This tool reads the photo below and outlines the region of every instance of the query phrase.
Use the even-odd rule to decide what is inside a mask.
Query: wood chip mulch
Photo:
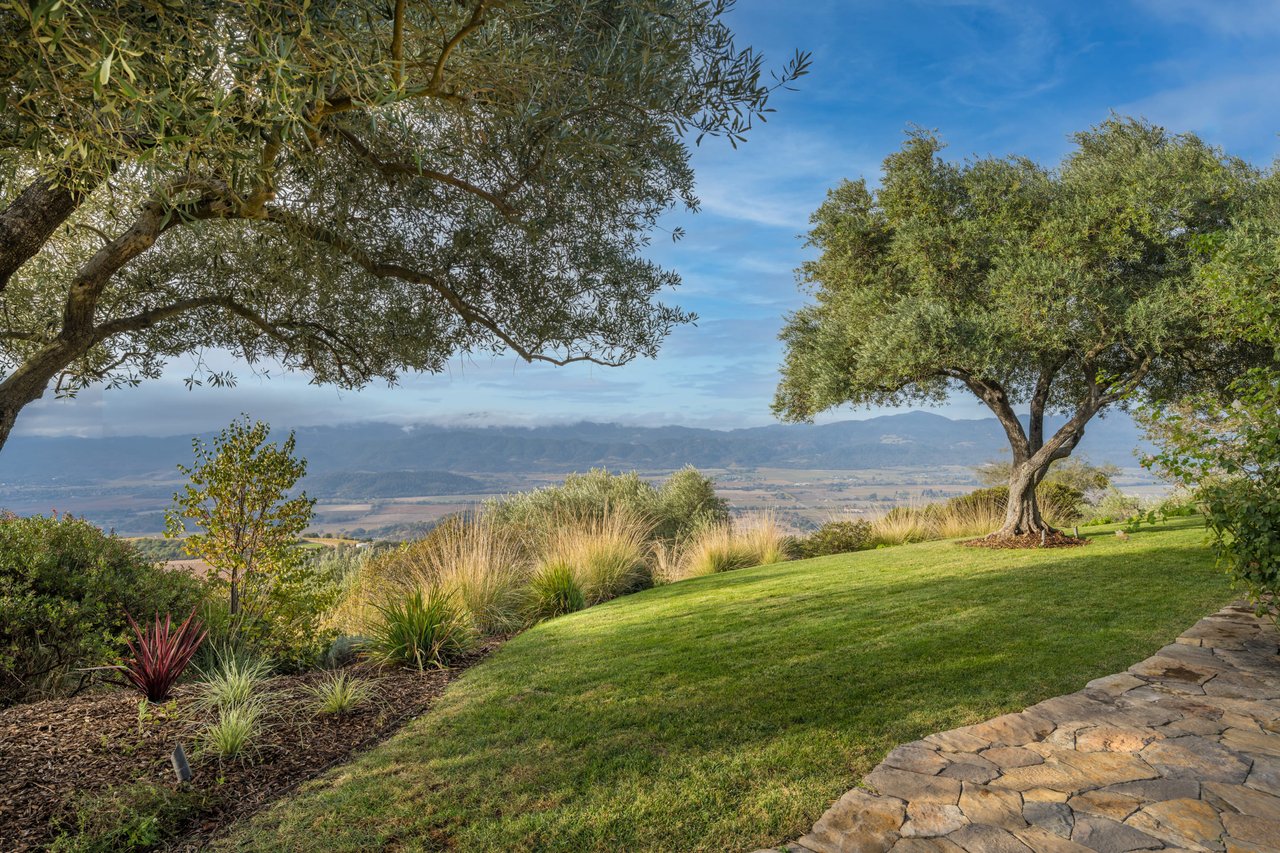
[[[67,816],[75,798],[116,785],[127,785],[142,779],[175,785],[169,754],[181,742],[191,762],[193,789],[210,794],[208,807],[165,849],[179,851],[200,849],[233,819],[248,816],[333,766],[378,743],[430,708],[449,682],[497,647],[495,640],[450,669],[423,672],[355,667],[355,674],[368,681],[374,699],[345,715],[317,715],[314,698],[305,689],[327,676],[318,672],[275,678],[266,684],[269,711],[264,729],[247,755],[230,761],[197,754],[198,728],[211,717],[195,707],[192,687],[176,689],[172,706],[151,705],[147,720],[139,720],[139,694],[123,689],[111,689],[67,699],[53,699],[0,710],[0,850],[17,852],[43,849],[52,839],[51,819]]]
[[[1054,548],[1082,546],[1088,544],[1090,540],[1084,536],[1079,538],[1059,532],[1055,532],[1045,536],[1043,541],[1040,534],[1028,534],[996,537],[990,536],[966,541],[961,544],[971,547],[1002,549]]]

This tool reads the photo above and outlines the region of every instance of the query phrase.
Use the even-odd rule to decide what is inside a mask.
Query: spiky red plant
[[[192,659],[207,634],[198,621],[194,621],[195,609],[181,625],[174,629],[169,614],[165,615],[163,625],[158,612],[151,630],[142,630],[127,612],[126,616],[138,642],[128,641],[128,647],[133,657],[121,667],[130,682],[151,701],[161,702],[168,699],[170,691]]]

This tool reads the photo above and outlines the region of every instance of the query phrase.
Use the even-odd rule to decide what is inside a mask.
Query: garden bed
[[[230,761],[200,756],[197,745],[199,728],[210,716],[195,707],[191,687],[179,688],[170,704],[148,706],[146,715],[140,713],[140,697],[132,691],[113,689],[67,699],[53,699],[0,710],[0,824],[6,852],[41,849],[55,838],[60,825],[70,831],[92,796],[142,781],[164,791],[180,792],[168,757],[180,741],[190,757],[194,778],[180,789],[182,807],[177,836],[168,839],[167,850],[196,850],[228,823],[253,813],[329,767],[385,739],[412,718],[427,710],[451,680],[498,645],[494,641],[451,669],[427,671],[360,669],[357,675],[368,680],[373,696],[370,702],[344,715],[318,715],[308,688],[325,676],[324,672],[282,677],[268,681],[270,717],[247,755]]]

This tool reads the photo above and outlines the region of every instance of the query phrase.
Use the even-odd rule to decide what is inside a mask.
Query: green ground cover
[[[238,830],[223,847],[250,850],[624,850],[628,851],[749,850],[796,836],[898,743],[1023,707],[1129,666],[1232,597],[1226,579],[1212,566],[1199,519],[1183,519],[1120,541],[1104,528],[1086,548],[993,552],[933,542],[737,571],[657,588],[537,625],[453,684],[435,709],[387,743],[323,778]]]

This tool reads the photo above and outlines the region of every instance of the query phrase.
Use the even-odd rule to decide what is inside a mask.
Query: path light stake
[[[1077,525],[1073,527],[1073,532],[1074,538],[1080,538],[1079,536],[1079,532],[1078,525]]]
[[[1041,534],[1041,544],[1040,542],[1041,547],[1045,547],[1046,541],[1046,531],[1042,529]]]
[[[179,782],[184,783],[191,781],[193,775],[181,743],[177,743],[171,755],[171,762],[175,773]]]

